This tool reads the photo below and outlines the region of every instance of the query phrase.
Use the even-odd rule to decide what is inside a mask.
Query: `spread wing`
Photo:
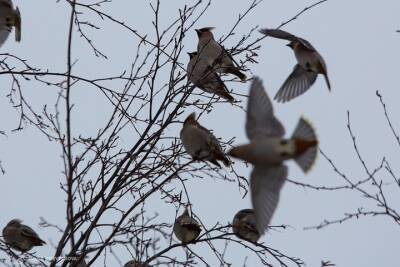
[[[25,225],[21,225],[21,235],[24,236],[33,242],[38,245],[45,244],[45,242],[39,238],[39,237],[35,231],[31,228],[30,227]]]
[[[296,36],[289,33],[285,31],[278,29],[270,29],[267,28],[259,30],[259,32],[267,36],[286,40],[290,41],[294,41],[299,39]]]
[[[270,168],[266,168],[254,167],[254,168],[251,174],[250,187],[251,185],[251,195],[253,207],[256,215],[257,229],[260,234],[264,233],[270,222],[278,204],[279,199],[280,191],[286,179],[288,174],[288,168],[284,165],[274,167]]]
[[[302,67],[298,64],[296,64],[292,72],[285,81],[274,98],[276,100],[279,102],[285,102],[289,101],[305,92],[312,86],[316,79],[318,74],[317,73],[308,71]]]
[[[247,110],[246,131],[248,138],[251,140],[258,136],[269,137],[282,137],[285,132],[284,128],[282,125],[274,115],[271,101],[266,93],[261,81],[258,77],[254,77],[252,84],[251,84]]]
[[[264,28],[266,29],[261,29],[260,32],[261,33],[265,34],[267,36],[273,37],[275,38],[282,39],[290,41],[298,41],[304,45],[307,48],[311,50],[315,51],[315,49],[307,40],[300,38],[285,31],[278,29],[270,29]]]

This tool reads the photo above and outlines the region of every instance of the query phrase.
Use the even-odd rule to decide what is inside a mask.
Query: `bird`
[[[22,220],[18,219],[13,219],[4,227],[2,232],[5,241],[7,245],[8,245],[12,248],[22,252],[27,252],[35,246],[41,246],[47,243],[39,238],[38,234],[31,228],[29,226],[22,224]]]
[[[283,164],[285,160],[293,159],[306,174],[313,165],[316,159],[318,150],[318,141],[315,131],[308,121],[303,118],[300,119],[291,137],[288,139],[283,138],[285,131],[283,126],[279,120],[275,117],[271,101],[266,93],[261,80],[256,76],[252,82],[250,88],[250,92],[247,107],[247,115],[245,128],[247,136],[250,140],[249,144],[236,146],[229,151],[228,155],[245,161],[253,165],[253,169],[250,176],[250,188],[252,204],[256,217],[257,230],[263,235],[269,224],[277,206],[281,189],[288,175],[288,170],[287,166]]]
[[[230,102],[234,102],[236,100],[230,95],[229,91],[219,76],[204,60],[199,57],[197,52],[192,52],[188,54],[190,58],[189,62],[187,66],[187,74],[188,80],[201,89],[206,92],[214,94],[223,98]]]
[[[218,161],[222,161],[225,166],[228,167],[230,166],[230,161],[227,157],[223,151],[221,146],[218,140],[210,131],[199,124],[196,119],[196,114],[197,113],[193,112],[184,120],[182,128],[180,132],[180,138],[185,149],[188,154],[195,160],[203,160],[208,161],[220,168],[222,168]]]
[[[176,218],[173,228],[175,235],[181,242],[185,244],[193,242],[199,235],[201,231],[201,228],[199,223],[193,218],[189,215],[189,211],[186,207],[185,210],[182,215]]]
[[[22,41],[21,40],[21,18],[19,10],[17,6],[14,10],[13,4],[11,0],[0,0],[0,46],[2,46],[7,39],[12,29],[12,27],[15,27],[15,40],[18,42]]]
[[[132,260],[128,262],[123,266],[126,267],[150,267],[150,265],[146,263],[141,262],[134,260]]]
[[[292,72],[285,81],[275,96],[274,99],[280,102],[287,102],[299,96],[307,91],[316,81],[318,74],[322,74],[324,77],[329,91],[331,91],[331,87],[326,64],[323,58],[315,48],[306,40],[279,29],[262,29],[259,31],[267,36],[287,40],[291,42],[286,45],[293,50],[298,63],[294,67]]]
[[[211,31],[215,27],[206,27],[199,29],[195,29],[198,36],[198,42],[197,51],[200,55],[200,58],[205,59],[209,66],[212,66],[217,72],[222,73],[227,73],[232,74],[238,77],[242,81],[246,81],[247,78],[245,74],[241,72],[239,68],[235,64],[235,62],[231,55],[226,51],[224,47],[215,40],[213,35]]]
[[[256,217],[255,213],[253,209],[243,209],[236,213],[233,219],[232,228],[233,231],[236,236],[241,239],[249,241],[255,243],[259,239],[261,235],[257,229],[256,221]]]

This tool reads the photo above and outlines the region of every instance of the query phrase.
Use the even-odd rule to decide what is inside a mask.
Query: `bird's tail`
[[[38,237],[31,237],[32,244],[35,246],[42,246],[47,243]]]
[[[21,19],[20,12],[18,8],[18,6],[15,11],[14,17],[15,35],[15,40],[18,42],[22,41],[21,40]]]
[[[313,165],[316,159],[318,151],[318,140],[315,132],[313,128],[310,123],[303,118],[302,117],[299,121],[297,126],[292,136],[295,143],[295,156],[294,160],[300,167],[304,172],[308,172]]]
[[[246,81],[247,77],[245,74],[240,71],[237,67],[233,66],[232,67],[228,67],[226,68],[226,72],[232,74],[236,76],[242,81]]]
[[[331,87],[329,78],[327,74],[323,74],[324,76],[324,78],[325,80],[329,91],[331,91]]]
[[[234,102],[235,100],[230,94],[227,89],[222,83],[221,85],[216,88],[216,90],[215,94],[225,99],[230,102]]]

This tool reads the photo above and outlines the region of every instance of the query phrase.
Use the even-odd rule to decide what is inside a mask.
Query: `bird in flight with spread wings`
[[[286,102],[291,100],[294,98],[299,96],[307,91],[315,82],[318,74],[322,74],[324,77],[329,91],[332,90],[328,76],[326,63],[322,57],[314,47],[306,40],[279,29],[263,29],[259,31],[264,34],[275,38],[284,39],[291,42],[287,45],[293,50],[298,63],[295,66],[292,72],[285,81],[274,98],[279,102]]]
[[[272,217],[277,206],[281,189],[288,175],[288,167],[282,163],[286,160],[293,159],[305,173],[311,168],[316,158],[318,150],[318,141],[314,129],[305,119],[301,118],[298,123],[291,138],[287,139],[283,138],[285,131],[281,123],[274,115],[272,104],[262,84],[261,80],[255,77],[251,85],[247,109],[247,116],[245,129],[247,135],[250,140],[249,144],[241,145],[234,147],[228,154],[232,156],[243,160],[252,164],[253,168],[250,179],[251,198],[256,217],[257,230],[262,234],[269,225]]]

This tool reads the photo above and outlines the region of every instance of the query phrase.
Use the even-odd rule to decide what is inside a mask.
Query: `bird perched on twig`
[[[201,231],[201,228],[199,223],[193,218],[189,215],[189,211],[186,207],[185,210],[182,215],[176,218],[173,228],[176,237],[184,244],[193,242],[199,235]]]
[[[314,47],[306,40],[279,29],[263,29],[259,31],[264,34],[275,38],[284,39],[291,42],[287,45],[293,50],[298,63],[295,66],[292,72],[285,81],[274,98],[279,102],[286,102],[306,92],[315,82],[318,74],[322,74],[324,77],[329,91],[332,90],[328,76],[326,63],[322,57]]]
[[[191,113],[185,120],[182,128],[180,132],[180,137],[183,145],[187,153],[195,160],[205,160],[210,162],[219,167],[222,167],[217,161],[222,161],[226,167],[230,166],[230,161],[227,157],[223,151],[221,146],[217,138],[207,129],[202,126],[197,122],[195,113]]]
[[[235,235],[239,238],[252,242],[256,242],[260,238],[260,234],[257,229],[256,220],[256,216],[254,210],[250,209],[243,209],[236,213],[236,214],[233,219],[232,228]]]
[[[15,27],[15,40],[20,43],[21,37],[21,18],[20,13],[18,7],[14,9],[13,4],[11,0],[0,0],[0,46],[2,46],[8,37],[12,29],[12,27]]]
[[[22,220],[16,219],[12,219],[3,229],[3,236],[6,243],[8,245],[12,248],[17,250],[23,252],[29,251],[31,249],[35,246],[41,246],[47,243],[38,237],[37,233],[33,229],[26,225],[22,224]]]
[[[236,76],[243,81],[247,80],[246,79],[246,75],[240,71],[240,69],[235,64],[235,62],[231,55],[226,51],[224,47],[215,40],[213,35],[211,31],[215,27],[206,27],[199,29],[195,29],[199,39],[198,44],[197,51],[199,54],[201,59],[203,59],[215,70],[220,73],[227,73],[232,74]]]
[[[290,139],[283,139],[285,131],[282,125],[274,115],[273,108],[270,100],[267,95],[260,79],[254,78],[250,88],[250,92],[247,109],[246,130],[246,134],[250,140],[249,144],[241,145],[233,148],[228,154],[232,156],[253,164],[253,169],[251,174],[250,183],[252,204],[256,215],[257,229],[262,235],[270,222],[278,203],[280,191],[287,177],[288,171],[287,167],[282,163],[286,160],[293,159],[305,173],[311,168],[316,158],[318,141],[315,132],[309,123],[301,117]]]
[[[199,57],[197,52],[188,53],[190,58],[189,62],[187,66],[187,74],[188,80],[201,89],[206,92],[210,93],[215,94],[225,99],[230,102],[234,102],[234,98],[230,94],[228,90],[223,82],[216,72],[208,65],[206,61],[205,61]]]

